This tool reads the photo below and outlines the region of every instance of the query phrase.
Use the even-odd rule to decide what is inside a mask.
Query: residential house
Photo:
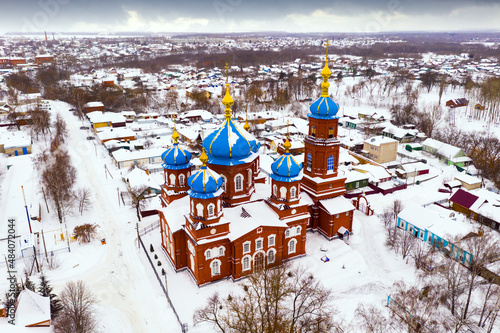
[[[395,161],[397,157],[397,153],[398,141],[384,136],[378,136],[370,138],[364,141],[363,148],[363,153],[368,157],[374,161],[378,163],[384,163],[388,162]]]
[[[466,190],[471,190],[480,188],[482,183],[481,179],[478,178],[467,174],[463,172],[454,177],[454,179],[459,181]]]
[[[32,141],[30,136],[21,131],[13,132],[8,131],[4,132],[0,136],[0,153],[4,153],[7,157],[31,154],[32,152]]]
[[[452,108],[467,106],[469,102],[468,101],[467,99],[463,98],[458,98],[460,99],[456,99],[448,100],[445,104],[447,107]]]
[[[421,162],[417,162],[415,163],[411,163],[403,164],[397,169],[396,170],[396,174],[397,174],[399,178],[407,179],[412,177],[421,176],[419,175],[429,174],[429,167],[428,165]]]
[[[165,149],[147,149],[132,151],[127,150],[123,149],[120,149],[111,153],[111,154],[115,161],[118,168],[128,168],[135,165],[144,165],[162,163],[161,155]]]
[[[498,196],[492,200],[488,200],[485,196],[479,196],[463,189],[458,189],[451,197],[449,201],[451,204],[452,209],[465,215],[497,231],[500,231],[500,206],[498,203],[500,196]],[[489,192],[488,195],[492,195]]]
[[[470,268],[473,258],[473,254],[444,238],[445,235],[450,234],[453,236],[465,236],[475,231],[470,224],[452,220],[450,218],[442,216],[436,212],[428,208],[423,207],[414,203],[408,203],[404,209],[397,215],[397,226],[416,237],[418,239],[440,250],[448,256],[465,266]]]
[[[119,128],[105,128],[101,127],[99,132],[98,130],[97,135],[97,136],[102,144],[108,141],[112,140],[131,141],[136,139],[135,134],[135,132],[131,129],[123,127]]]
[[[436,156],[437,157],[444,162],[449,165],[455,165],[462,168],[470,164],[472,160],[468,157],[464,153],[461,148],[456,147],[446,143],[444,143],[434,139],[429,138],[422,142],[422,150]]]
[[[107,127],[112,127],[117,128],[126,126],[126,119],[121,113],[105,112],[96,111],[87,113],[87,116],[96,132],[98,128]]]
[[[85,113],[87,113],[95,111],[99,111],[104,112],[104,104],[101,102],[89,102],[84,106],[83,111]]]

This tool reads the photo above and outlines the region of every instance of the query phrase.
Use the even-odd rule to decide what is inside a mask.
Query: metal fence
[[[142,228],[139,228],[138,234],[140,235],[138,236],[142,236],[152,231],[160,226],[160,220],[158,219],[157,221],[153,222],[146,226]]]
[[[183,333],[185,333],[188,331],[188,327],[186,323],[182,323],[179,316],[177,311],[172,302],[168,294],[166,283],[164,284],[158,273],[154,264],[151,259],[147,250],[139,234],[139,240],[140,244],[143,249],[145,254],[158,281],[162,290],[165,295],[168,302],[174,313],[181,328]]]
[[[386,306],[389,308],[397,315],[415,329],[416,332],[427,332],[434,333],[433,331],[420,322],[417,316],[413,315],[403,306],[389,296],[387,298],[387,302]]]

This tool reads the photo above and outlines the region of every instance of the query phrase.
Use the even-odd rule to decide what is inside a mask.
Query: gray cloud
[[[33,31],[53,30],[68,32],[78,29],[95,31],[101,29],[105,30],[124,29],[129,31],[142,29],[160,31],[164,25],[164,31],[183,29],[194,30],[204,27],[203,31],[266,30],[299,31],[308,31],[305,21],[310,25],[309,31],[316,31],[321,28],[319,21],[323,19],[328,22],[319,12],[337,19],[330,19],[332,24],[324,29],[348,31],[363,30],[363,22],[370,20],[389,20],[389,23],[378,24],[385,30],[420,30],[425,28],[447,30],[460,29],[462,23],[463,29],[473,29],[473,20],[479,20],[479,28],[500,29],[497,18],[486,22],[475,15],[480,15],[471,11],[469,19],[462,22],[454,22],[468,17],[459,10],[474,8],[479,12],[484,8],[499,9],[500,0],[381,0],[377,1],[363,0],[321,0],[317,1],[269,0],[186,0],[182,1],[160,0],[22,0],[8,2],[3,5],[4,18],[0,32],[28,30]],[[398,14],[406,20],[406,27],[402,19],[392,18],[392,14]],[[442,18],[440,26],[435,22],[438,18]],[[316,14],[318,21],[313,20]],[[353,25],[350,30],[349,24]]]

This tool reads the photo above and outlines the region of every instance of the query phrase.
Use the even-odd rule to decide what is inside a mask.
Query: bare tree
[[[68,154],[65,150],[58,149],[50,156],[46,156],[41,160],[45,159],[45,163],[43,165],[42,178],[42,184],[47,191],[47,195],[51,198],[56,210],[60,223],[63,223],[63,218],[69,211],[74,199],[73,187],[75,182],[76,174],[76,170],[72,165]]]
[[[67,129],[66,124],[62,118],[62,116],[58,113],[56,116],[56,120],[54,124],[55,134],[55,138],[60,142],[64,143],[66,138],[68,134],[68,130]]]
[[[83,281],[80,280],[76,282],[68,282],[60,295],[62,307],[58,317],[54,322],[54,333],[88,333],[97,332],[98,324],[93,313],[93,308],[96,302],[94,297],[87,286]]]
[[[333,310],[329,304],[331,292],[323,287],[311,274],[300,268],[291,270],[288,264],[271,269],[266,268],[248,277],[248,282],[243,287],[243,294],[239,296],[230,295],[225,299],[221,299],[217,294],[211,297],[205,307],[196,310],[194,317],[194,323],[207,322],[212,323],[221,332],[260,332],[264,333],[279,332],[341,332],[341,326],[333,321]]]
[[[31,131],[38,141],[39,134],[42,134],[44,136],[50,132],[50,115],[49,111],[37,108],[30,112],[32,125],[31,126]]]
[[[372,305],[366,306],[362,302],[357,308],[355,314],[353,331],[359,331],[360,329],[364,332],[371,333],[389,333],[396,332],[392,326],[392,321],[388,320],[382,311],[378,308]]]
[[[128,190],[131,200],[131,206],[136,209],[136,212],[138,220],[141,221],[141,217],[140,212],[145,206],[145,193],[148,188],[147,186],[143,186],[133,187],[127,186]]]
[[[77,191],[77,192],[76,196],[78,204],[78,208],[81,215],[83,215],[83,211],[84,211],[90,208],[92,204],[90,199],[90,195],[91,193],[89,188],[82,188]]]

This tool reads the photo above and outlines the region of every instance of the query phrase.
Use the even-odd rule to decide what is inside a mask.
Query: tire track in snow
[[[81,161],[78,167],[78,172],[81,178],[88,180],[94,198],[92,209],[98,209],[98,216],[107,217],[99,223],[108,238],[106,258],[91,270],[79,277],[85,280],[96,295],[100,306],[109,305],[119,310],[121,315],[128,320],[128,326],[131,332],[147,332],[148,329],[143,317],[140,313],[140,301],[131,291],[133,284],[124,285],[123,281],[128,281],[133,278],[136,272],[131,272],[123,257],[123,235],[118,229],[118,222],[110,212],[117,203],[102,193],[102,186],[107,184],[97,183],[100,178],[96,176],[96,168],[101,165],[100,161],[96,164],[92,164],[96,159],[88,148],[88,142],[84,140],[74,119],[67,119],[66,123],[69,133],[80,133],[67,138],[71,142],[70,147],[78,147],[72,152],[77,154]],[[57,112],[66,119],[67,115],[62,112]],[[132,252],[128,255],[137,255]],[[133,245],[128,247],[134,249]]]

